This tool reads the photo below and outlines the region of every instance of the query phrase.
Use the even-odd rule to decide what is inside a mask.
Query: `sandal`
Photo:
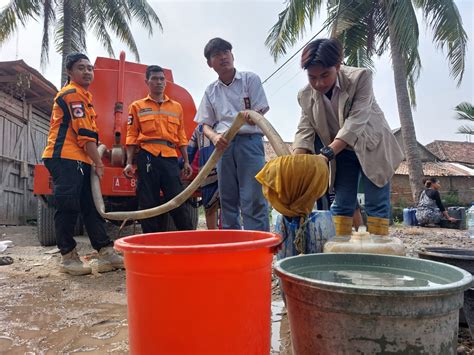
[[[13,263],[13,258],[12,258],[8,256],[4,256],[0,257],[0,265],[9,265]]]

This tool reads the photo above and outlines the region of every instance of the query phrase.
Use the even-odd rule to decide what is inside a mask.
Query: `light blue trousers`
[[[269,225],[268,206],[262,192],[262,187],[254,177],[263,167],[265,163],[262,135],[256,134],[243,134],[236,136],[224,153],[217,166],[222,215],[222,221],[223,229],[242,229],[242,223],[245,230],[250,230],[269,231]]]

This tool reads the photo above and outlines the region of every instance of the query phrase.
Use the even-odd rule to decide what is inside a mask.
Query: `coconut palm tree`
[[[304,32],[306,23],[311,24],[325,2],[327,6],[328,14],[327,27],[333,37],[337,37],[343,43],[347,64],[358,66],[373,66],[372,57],[389,52],[392,62],[398,108],[413,200],[416,201],[422,189],[421,183],[423,174],[422,165],[418,152],[412,113],[412,106],[416,106],[415,84],[421,70],[421,61],[418,50],[419,37],[418,22],[416,10],[420,10],[421,16],[433,33],[433,42],[446,51],[446,56],[450,66],[450,74],[461,83],[465,67],[467,36],[462,24],[461,17],[453,0],[326,0],[287,0],[286,7],[279,15],[279,19],[271,30],[266,43],[275,58],[286,52],[286,47],[294,44]]]
[[[457,114],[455,119],[466,121],[474,122],[474,106],[471,104],[467,102],[463,102],[456,106],[455,110]],[[457,133],[463,134],[474,135],[474,127],[469,125],[465,125],[460,127],[459,126]]]
[[[105,48],[110,56],[114,57],[114,51],[112,47],[112,38],[110,32],[112,31],[121,42],[125,43],[134,55],[138,62],[140,58],[137,47],[129,25],[133,19],[137,21],[148,31],[149,35],[153,35],[153,25],[157,24],[162,31],[162,25],[157,15],[151,6],[144,0],[12,0],[0,10],[0,46],[21,26],[25,27],[29,20],[42,20],[43,30],[41,53],[41,64],[43,68],[48,62],[51,34],[54,30],[54,41],[56,51],[62,55],[62,70],[61,83],[66,82],[65,58],[70,52],[86,52],[86,35],[91,32]]]

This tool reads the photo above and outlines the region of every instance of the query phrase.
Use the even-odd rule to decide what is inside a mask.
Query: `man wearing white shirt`
[[[217,167],[222,214],[222,224],[224,229],[242,229],[241,220],[245,230],[269,231],[268,207],[260,185],[254,177],[261,169],[265,162],[264,155],[263,134],[261,130],[250,122],[241,127],[233,142],[229,142],[222,136],[232,124],[237,114],[243,110],[253,110],[263,114],[270,109],[260,79],[256,74],[249,72],[239,72],[234,67],[234,58],[232,52],[232,44],[220,38],[214,38],[209,41],[205,47],[204,52],[208,64],[218,75],[218,79],[207,87],[194,121],[203,124],[204,134],[212,141],[216,148],[225,151]]]

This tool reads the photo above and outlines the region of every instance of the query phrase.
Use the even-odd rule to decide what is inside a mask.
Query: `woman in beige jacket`
[[[374,96],[372,86],[372,72],[367,69],[351,67],[341,65],[343,57],[341,44],[335,39],[318,39],[307,45],[302,54],[301,65],[307,72],[309,84],[299,92],[298,99],[302,112],[293,146],[295,154],[304,154],[315,153],[315,143],[318,139],[323,145],[319,152],[328,160],[331,169],[330,190],[335,192],[335,199],[331,207],[337,235],[347,235],[351,233],[352,219],[356,206],[357,190],[361,178],[365,194],[365,207],[368,217],[369,232],[381,235],[387,235],[390,210],[390,180],[399,164],[403,159],[403,154]]]

